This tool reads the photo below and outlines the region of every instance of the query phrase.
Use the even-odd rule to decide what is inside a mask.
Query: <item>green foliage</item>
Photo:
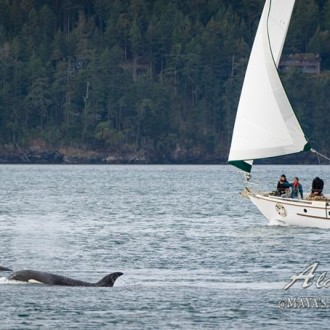
[[[151,149],[162,157],[169,159],[174,150],[201,150],[203,154],[225,159],[229,148],[237,104],[249,54],[263,5],[263,0],[172,0],[116,0],[36,1],[23,0],[19,1],[0,1],[0,144],[23,143],[37,136],[53,144],[63,145],[67,144],[107,148],[111,150],[132,149]],[[327,95],[330,84],[329,74],[330,66],[330,0],[301,0],[296,3],[284,53],[303,52],[312,52],[320,54],[322,61],[322,72],[321,76],[306,75],[294,70],[282,75],[284,83],[311,142],[326,148],[330,138],[326,113],[330,105]]]

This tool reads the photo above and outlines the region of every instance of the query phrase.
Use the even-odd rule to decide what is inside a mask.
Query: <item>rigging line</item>
[[[319,156],[320,156],[329,161],[330,161],[330,158],[320,153],[314,149],[309,150],[314,153],[316,153],[319,163],[320,165],[320,161]]]
[[[321,163],[320,156],[328,160],[330,160],[329,158],[322,154],[318,152],[314,149],[311,149],[312,152],[316,154],[318,162],[318,164],[321,170],[320,169],[320,173],[321,173],[323,177],[324,175],[324,171],[322,165],[321,167]]]

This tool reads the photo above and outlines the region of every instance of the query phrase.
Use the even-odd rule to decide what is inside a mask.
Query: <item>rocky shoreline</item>
[[[135,150],[131,148],[124,148],[114,151],[100,149],[65,147],[49,147],[42,143],[34,143],[27,147],[21,147],[17,145],[12,145],[0,146],[0,164],[227,164],[227,156],[208,152],[199,147],[189,148],[178,146],[172,152],[162,153],[151,148],[145,149]],[[290,155],[277,158],[268,159],[255,162],[258,164],[316,164],[316,156],[312,153],[301,153],[294,155]]]
[[[211,154],[206,154],[197,148],[192,150],[186,150],[178,148],[168,155],[160,154],[152,150],[121,150],[117,151],[97,150],[82,148],[63,147],[59,148],[48,148],[37,146],[31,146],[23,148],[18,146],[8,146],[0,147],[0,164],[217,164],[224,163],[227,161]]]

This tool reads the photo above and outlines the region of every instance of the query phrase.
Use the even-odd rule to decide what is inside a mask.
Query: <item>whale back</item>
[[[86,282],[63,276],[45,272],[29,270],[20,270],[22,271],[17,271],[12,274],[7,278],[10,280],[14,280],[26,282],[30,282],[46,284],[53,285],[68,286],[97,287],[112,287],[114,283],[119,276],[124,274],[120,272],[117,272],[109,274],[102,278],[99,282],[95,283]]]
[[[9,276],[8,279],[11,280],[21,281],[26,282],[30,282],[48,284],[54,284],[54,277],[57,277],[57,275],[52,274],[45,272],[30,270],[19,270],[21,271],[16,271]]]

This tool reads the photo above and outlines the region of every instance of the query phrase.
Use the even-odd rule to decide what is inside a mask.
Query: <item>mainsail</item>
[[[311,150],[295,115],[280,80],[277,70],[294,5],[294,0],[266,0],[252,49],[244,80],[237,112],[228,162],[246,172],[250,172],[253,160],[295,153],[305,150]]]

